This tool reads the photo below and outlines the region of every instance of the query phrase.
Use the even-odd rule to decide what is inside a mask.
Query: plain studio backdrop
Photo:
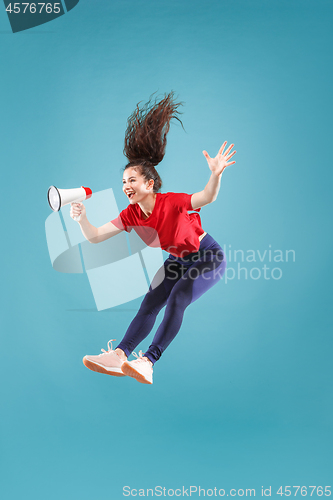
[[[332,328],[331,317],[332,185],[331,134],[332,118],[332,2],[321,0],[177,0],[105,1],[81,0],[71,12],[42,26],[12,34],[4,6],[0,11],[2,220],[1,419],[1,493],[4,499],[123,499],[123,488],[190,487],[236,489],[256,488],[256,496],[272,485],[272,497],[281,498],[277,488],[288,485],[328,485],[332,483]],[[201,210],[202,226],[232,255],[227,264],[235,270],[235,278],[219,283],[186,310],[181,331],[156,365],[153,386],[142,385],[129,378],[117,379],[88,371],[81,362],[84,354],[98,354],[111,338],[121,339],[138,309],[141,298],[98,313],[86,274],[61,274],[52,269],[46,243],[44,222],[50,214],[45,192],[52,183],[61,188],[88,186],[95,191],[112,188],[120,210],[128,204],[122,191],[123,143],[126,120],[138,101],[146,101],[153,92],[161,94],[174,90],[184,103],[182,116],[185,132],[177,122],[171,126],[166,156],[159,168],[164,191],[192,193],[204,189],[210,174],[202,149],[214,157],[223,141],[235,142],[236,164],[224,171],[218,200]],[[233,250],[255,251],[256,261],[241,261],[241,251],[234,262]],[[269,251],[281,250],[284,261],[269,261]],[[160,313],[152,333],[140,347],[147,348],[164,312]],[[253,276],[237,275],[238,262]],[[263,265],[270,269],[264,277]]]

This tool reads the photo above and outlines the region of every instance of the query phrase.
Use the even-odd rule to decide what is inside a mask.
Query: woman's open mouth
[[[128,193],[127,195],[130,200],[134,195],[136,193],[131,192],[133,193]]]

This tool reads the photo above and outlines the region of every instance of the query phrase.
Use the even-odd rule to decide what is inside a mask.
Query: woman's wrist
[[[223,171],[218,173],[213,171],[212,172],[212,176],[216,178],[217,179],[221,178]]]
[[[87,218],[85,214],[83,216],[82,213],[78,222],[81,227],[83,223],[83,225],[87,222]]]

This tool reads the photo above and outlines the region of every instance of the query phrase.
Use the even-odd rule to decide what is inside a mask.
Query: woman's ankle
[[[119,348],[116,348],[115,351],[120,358],[121,360],[126,361],[127,359],[127,357],[123,350]]]

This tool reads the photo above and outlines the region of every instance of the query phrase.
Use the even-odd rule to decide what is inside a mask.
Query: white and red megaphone
[[[59,189],[52,185],[48,190],[47,196],[49,205],[53,211],[58,211],[64,206],[70,203],[74,202],[81,202],[88,199],[92,196],[92,190],[89,188],[81,186],[80,188],[68,189]],[[74,219],[79,220],[80,216]]]

